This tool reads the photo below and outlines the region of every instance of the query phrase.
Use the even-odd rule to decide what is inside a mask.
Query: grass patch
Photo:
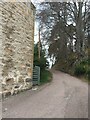
[[[41,85],[46,83],[51,82],[52,78],[52,73],[50,71],[46,70],[42,71],[41,72],[40,83]]]

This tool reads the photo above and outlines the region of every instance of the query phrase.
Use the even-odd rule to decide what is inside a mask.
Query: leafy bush
[[[88,68],[86,72],[86,74],[88,78],[89,81],[90,79],[90,68]]]
[[[86,55],[83,59],[83,57],[79,58],[77,53],[70,53],[67,58],[58,60],[59,61],[55,64],[57,65],[54,65],[54,68],[63,72],[69,73],[69,74],[78,76],[79,77],[80,76],[85,78],[86,80],[88,76],[89,81],[90,79],[90,58],[86,57]]]
[[[83,75],[89,78],[87,79],[90,79],[90,67],[89,69],[90,64],[90,60],[88,59],[84,59],[86,60],[82,60],[79,64],[76,65],[74,73],[76,74],[74,75],[81,76],[82,75],[83,77]]]
[[[74,71],[75,75],[79,76],[80,75],[84,75],[86,72],[85,66],[79,64],[79,66],[78,64],[75,68],[75,73]]]
[[[73,53],[68,54],[67,58],[60,58],[56,64],[55,67],[56,69],[66,73],[68,73],[72,75],[74,75],[74,71],[75,63],[77,59],[77,54],[72,52]]]
[[[39,60],[38,53],[38,44],[39,43],[35,44],[34,49],[34,66],[39,66],[41,70],[45,70],[45,67],[46,69],[49,65],[49,64],[46,57],[45,56],[45,50],[42,50],[42,45],[41,48],[40,54],[40,58]]]
[[[40,80],[41,85],[42,84],[46,83],[51,82],[52,78],[52,73],[51,72],[47,70],[43,70],[41,73]]]

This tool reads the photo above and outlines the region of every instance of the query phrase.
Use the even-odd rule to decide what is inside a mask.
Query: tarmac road
[[[53,75],[53,81],[50,83],[45,85],[38,88],[38,90],[32,90],[26,91],[17,95],[7,98],[9,99],[4,100],[2,104],[3,110],[3,118],[88,118],[88,84],[76,78],[64,73],[57,71],[52,71]]]

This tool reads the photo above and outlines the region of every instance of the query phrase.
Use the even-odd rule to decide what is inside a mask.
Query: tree
[[[78,59],[85,56],[85,49],[87,49],[88,45],[87,47],[86,42],[88,39],[87,30],[88,26],[87,22],[88,24],[87,16],[89,12],[90,8],[89,7],[89,2],[69,2],[58,3],[52,2],[50,3],[42,3],[40,8],[42,9],[39,12],[38,17],[40,21],[41,24],[40,25],[42,36],[42,43],[43,41],[43,40],[48,42],[49,48],[49,53],[51,57],[53,55],[55,58],[56,56],[56,61],[58,61],[61,59],[67,59],[68,56],[71,52],[79,54],[78,55]]]
[[[45,70],[48,66],[49,65],[46,57],[45,56],[45,50],[42,49],[42,45],[41,47],[40,54],[40,60],[38,54],[39,54],[38,51],[38,43],[34,45],[34,66],[39,66],[41,70]]]

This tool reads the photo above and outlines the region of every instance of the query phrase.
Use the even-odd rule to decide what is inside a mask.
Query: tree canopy
[[[57,2],[51,2],[47,3],[43,3],[40,5],[40,9],[38,14],[37,15],[40,21],[40,25],[42,36],[42,40],[47,41],[50,47],[49,46],[49,51],[50,55],[53,54],[57,57],[63,56],[62,55],[64,51],[64,57],[66,57],[67,52],[77,52],[78,54],[85,55],[85,51],[88,47],[88,46],[89,26],[90,25],[89,20],[90,7],[88,2],[70,2],[72,3],[65,2],[61,3]]]
[[[49,47],[48,51],[49,53],[49,57],[51,57],[55,58],[56,61],[55,64],[60,63],[60,65],[63,69],[62,62],[64,66],[65,64],[67,65],[63,68],[67,71],[68,71],[68,68],[76,64],[84,59],[88,59],[89,42],[90,34],[90,20],[89,22],[90,16],[90,2],[75,2],[71,1],[73,2],[49,2],[41,3],[38,11],[37,12],[37,18],[39,21],[39,26],[41,33],[42,38],[41,41],[43,44],[45,40],[45,42]],[[66,66],[68,65],[69,67]],[[66,69],[67,67],[67,70]]]

